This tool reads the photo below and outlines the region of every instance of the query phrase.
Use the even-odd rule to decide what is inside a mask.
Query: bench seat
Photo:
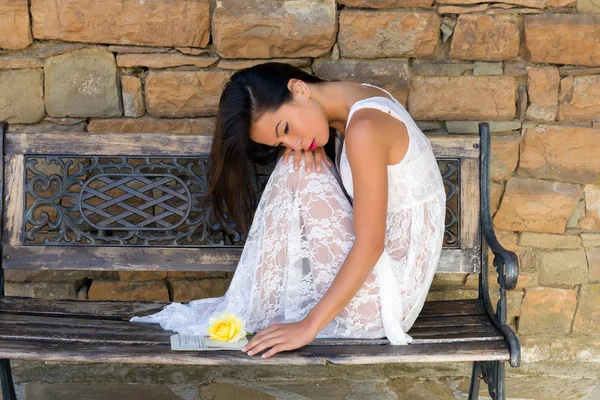
[[[209,352],[171,351],[169,338],[175,332],[163,330],[158,324],[133,323],[127,320],[133,315],[142,315],[158,311],[168,303],[148,302],[47,300],[17,297],[0,297],[0,358],[72,362],[103,362],[202,365],[233,364],[359,364],[466,361],[509,361],[510,352],[502,333],[495,328],[485,310],[482,300],[459,300],[427,302],[409,333],[414,339],[414,343],[406,346],[387,346],[388,339],[319,339],[300,349],[284,352],[266,360],[256,356],[251,357],[240,351],[213,351]]]

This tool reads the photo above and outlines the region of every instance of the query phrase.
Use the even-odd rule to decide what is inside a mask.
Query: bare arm
[[[387,158],[388,147],[379,139],[383,136],[374,133],[374,122],[365,119],[354,122],[352,130],[346,138],[346,152],[352,173],[354,189],[353,218],[355,241],[352,248],[327,291],[306,317],[307,322],[318,333],[342,311],[362,286],[384,250],[385,229],[388,193]]]

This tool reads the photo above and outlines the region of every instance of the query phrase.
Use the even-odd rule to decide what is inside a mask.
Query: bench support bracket
[[[10,361],[7,359],[0,359],[0,378],[2,390],[2,395],[4,400],[17,400],[16,396],[15,391],[10,365]]]
[[[490,396],[493,400],[505,400],[505,361],[475,361],[473,365],[471,382],[468,400],[475,400],[479,399],[479,393],[480,379],[487,383]]]

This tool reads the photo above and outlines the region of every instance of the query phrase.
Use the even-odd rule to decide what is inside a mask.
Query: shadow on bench
[[[211,138],[206,136],[182,136],[167,134],[103,134],[57,133],[24,134],[6,133],[7,123],[1,123],[3,193],[2,266],[0,278],[0,375],[4,400],[16,400],[9,359],[70,362],[205,365],[230,364],[266,365],[359,364],[425,362],[473,362],[469,399],[478,399],[480,376],[486,382],[492,399],[505,399],[505,360],[513,367],[520,366],[520,346],[517,336],[506,324],[507,307],[505,290],[515,289],[518,275],[518,262],[515,254],[501,247],[494,234],[489,208],[489,173],[490,135],[488,123],[480,123],[480,135],[449,135],[429,136],[445,183],[447,195],[446,231],[438,273],[479,273],[479,299],[453,300],[427,302],[409,333],[415,339],[412,345],[390,346],[387,339],[319,339],[297,350],[282,352],[268,359],[251,357],[240,351],[187,352],[171,351],[169,338],[173,331],[164,331],[158,324],[136,324],[128,321],[133,315],[145,315],[161,310],[168,302],[62,301],[17,297],[4,297],[3,269],[41,270],[200,271],[234,271],[246,238],[231,224],[218,224],[197,203],[206,192],[206,155],[210,151]],[[488,283],[488,247],[492,249],[500,291],[495,312],[491,304]],[[270,170],[266,168],[255,177],[258,190],[262,190]]]

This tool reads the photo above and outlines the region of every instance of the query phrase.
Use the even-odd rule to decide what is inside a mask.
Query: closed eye
[[[285,133],[283,134],[287,134],[289,131],[289,123],[286,122],[286,125],[283,132]],[[281,143],[277,143],[279,144],[275,145],[276,148],[281,148],[286,147]]]

